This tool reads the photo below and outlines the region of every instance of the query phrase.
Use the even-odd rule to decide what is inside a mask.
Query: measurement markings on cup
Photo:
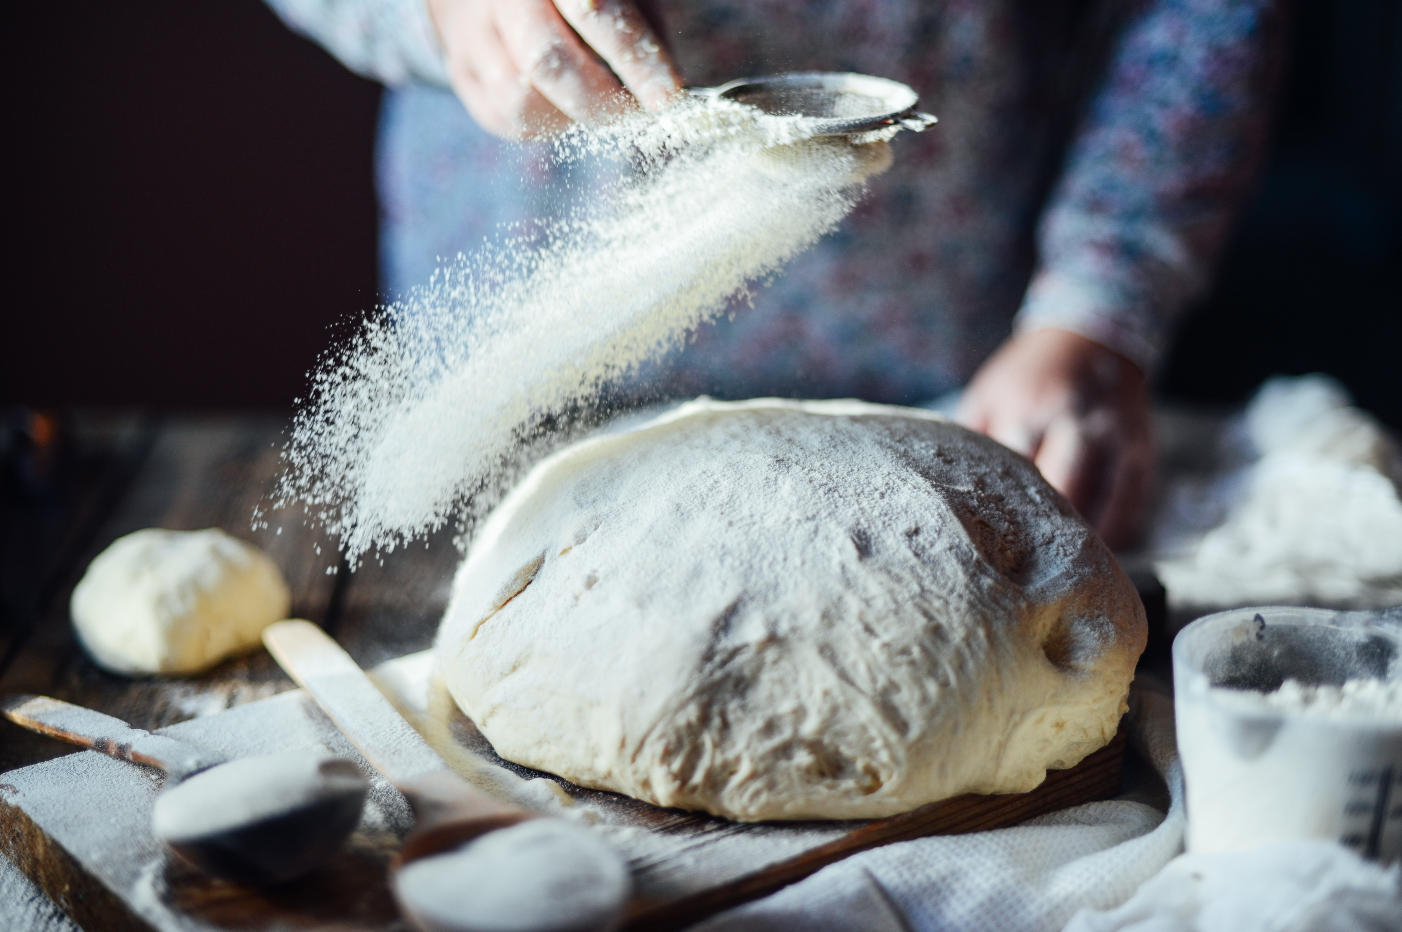
[[[1402,775],[1392,766],[1385,766],[1379,771],[1366,770],[1349,773],[1348,783],[1362,791],[1374,790],[1367,797],[1356,797],[1345,803],[1344,814],[1352,820],[1367,820],[1367,832],[1346,834],[1341,840],[1343,844],[1358,851],[1365,857],[1375,859],[1379,857],[1384,833],[1389,823],[1402,818],[1402,800],[1395,800],[1394,785],[1402,782]]]

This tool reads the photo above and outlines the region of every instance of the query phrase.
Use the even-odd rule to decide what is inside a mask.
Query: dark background
[[[119,4],[79,0],[65,4],[15,4],[4,13],[9,196],[3,326],[0,330],[0,404],[142,406],[151,409],[288,409],[338,322],[353,320],[376,302],[376,257],[372,154],[379,88],[348,73],[317,47],[291,34],[257,0],[148,0]],[[1160,382],[1169,396],[1207,402],[1238,403],[1269,374],[1327,371],[1343,379],[1364,407],[1402,427],[1402,181],[1402,5],[1395,0],[1306,0],[1298,5],[1294,56],[1273,156],[1213,293],[1182,333]]]
[[[372,156],[380,87],[349,73],[318,47],[294,35],[259,0],[143,0],[121,3],[77,1],[7,5],[5,16],[10,193],[0,401],[42,405],[138,405],[156,409],[289,408],[330,337],[328,326],[376,304],[376,251]]]
[[[1168,395],[1199,401],[1232,402],[1243,400],[1263,378],[1275,373],[1328,372],[1343,380],[1360,403],[1394,427],[1402,427],[1402,3],[1397,0],[1307,0],[1296,3],[1294,49],[1274,149],[1256,196],[1240,226],[1212,294],[1180,333],[1160,384]]]

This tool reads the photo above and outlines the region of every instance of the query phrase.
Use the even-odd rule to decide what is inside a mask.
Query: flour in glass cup
[[[1190,851],[1204,853],[1241,850],[1259,844],[1303,838],[1333,838],[1366,856],[1388,860],[1402,852],[1402,807],[1395,806],[1394,793],[1402,792],[1402,681],[1358,676],[1338,685],[1314,685],[1288,678],[1274,691],[1213,688],[1203,694],[1181,697],[1177,705],[1179,750],[1184,761],[1189,819],[1186,844]]]
[[[1389,681],[1373,678],[1348,679],[1341,685],[1306,685],[1297,680],[1288,679],[1275,691],[1263,694],[1252,694],[1265,708],[1274,712],[1337,720],[1347,720],[1402,725],[1402,681]]]
[[[775,117],[730,101],[687,98],[660,114],[633,112],[606,126],[573,129],[554,146],[554,157],[567,167],[609,158],[625,166],[600,198],[558,216],[530,243],[505,231],[470,256],[461,257],[403,300],[366,319],[355,336],[324,360],[295,419],[275,505],[303,502],[310,516],[336,534],[352,564],[371,549],[386,551],[456,520],[467,529],[546,447],[569,438],[545,430],[553,418],[595,405],[608,386],[682,346],[687,334],[834,228],[856,204],[865,178],[889,165],[890,151],[884,139],[857,144],[845,138],[816,138],[803,117]]]

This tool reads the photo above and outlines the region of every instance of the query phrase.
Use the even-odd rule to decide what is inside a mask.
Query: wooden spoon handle
[[[409,801],[415,815],[415,828],[395,858],[394,867],[405,862],[452,848],[485,833],[530,819],[540,817],[541,813],[504,803],[475,789],[455,773],[447,769],[424,774],[405,784],[395,784]]]
[[[29,695],[15,695],[0,700],[0,713],[24,728],[135,763],[158,768],[176,779],[181,779],[225,761],[225,756],[195,748],[178,740],[137,729],[114,717],[49,697]]]
[[[303,620],[287,620],[264,629],[263,641],[282,668],[308,693],[367,760],[404,794],[416,813],[416,830],[402,857],[407,859],[447,848],[484,832],[533,817],[537,813],[503,802],[475,788],[452,772],[444,761],[405,720],[353,660],[340,646],[318,627]]]

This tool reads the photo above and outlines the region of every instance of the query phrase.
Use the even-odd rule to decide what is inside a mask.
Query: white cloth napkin
[[[1213,855],[1185,854],[1175,858],[1118,909],[1102,913],[1078,912],[1065,932],[1327,932],[1385,932],[1402,929],[1402,898],[1399,894],[1399,870],[1383,870],[1333,842],[1303,841],[1270,845],[1243,852]]]
[[[1138,932],[1290,932],[1325,929],[1341,932],[1402,929],[1402,900],[1396,868],[1387,872],[1335,844],[1309,843],[1213,857],[1181,854],[1185,822],[1182,783],[1174,737],[1172,701],[1161,689],[1139,685],[1131,693],[1131,719],[1136,749],[1152,763],[1168,784],[1172,801],[1167,815],[1141,802],[1124,799],[1080,805],[1010,829],[897,843],[849,857],[767,898],[727,912],[695,927],[694,932],[765,932],[801,929],[810,932],[947,932],[970,930],[1009,932],[1110,932],[1117,929]]]

